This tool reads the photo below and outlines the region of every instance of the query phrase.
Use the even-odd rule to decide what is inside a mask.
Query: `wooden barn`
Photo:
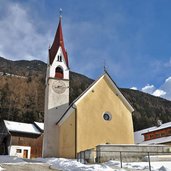
[[[25,123],[10,121],[5,120],[0,123],[0,154],[8,155],[13,156],[17,156],[23,158],[30,158],[41,157],[42,155],[42,151],[43,135],[44,125],[43,123],[35,122],[33,124],[29,123]]]

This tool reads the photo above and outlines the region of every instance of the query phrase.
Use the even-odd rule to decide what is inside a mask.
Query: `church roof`
[[[62,26],[61,19],[62,17],[60,16],[58,27],[57,29],[53,43],[50,49],[49,50],[49,60],[50,64],[52,64],[55,57],[60,46],[62,49],[62,50],[65,60],[67,67],[68,65],[68,57],[66,49],[65,51],[64,42],[62,30]]]

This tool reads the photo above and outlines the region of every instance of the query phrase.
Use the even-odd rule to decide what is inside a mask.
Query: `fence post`
[[[96,151],[97,155],[96,155],[97,159],[97,163],[100,163],[100,156],[101,158],[100,154],[101,156],[100,152],[100,148],[98,149],[96,149]],[[97,156],[98,155],[98,158]]]
[[[84,154],[84,161],[83,161],[85,165],[85,150],[83,154]]]
[[[149,171],[151,171],[151,167],[150,156],[149,152],[148,151],[148,155],[149,167]]]
[[[78,162],[82,163],[81,162],[81,153],[79,153],[81,152],[77,153],[77,156]]]
[[[77,152],[76,156],[77,158],[77,162],[79,162],[79,154]]]
[[[122,169],[122,152],[120,150],[120,163]]]

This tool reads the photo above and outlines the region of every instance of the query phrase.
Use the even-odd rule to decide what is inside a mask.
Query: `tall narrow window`
[[[60,54],[60,62],[62,62],[62,56]]]
[[[60,56],[58,54],[57,59],[57,61],[60,61]]]
[[[55,78],[58,78],[63,79],[63,71],[62,67],[60,67],[58,66],[55,71]]]

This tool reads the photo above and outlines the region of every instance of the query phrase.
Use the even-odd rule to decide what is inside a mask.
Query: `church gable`
[[[94,92],[94,88],[101,82],[105,80],[104,90],[103,88],[99,93],[100,94],[106,93],[105,90],[108,87],[110,90],[111,94],[115,94],[118,98],[118,99],[131,113],[135,110],[132,107],[120,91],[116,84],[115,84],[111,78],[108,73],[105,72],[102,76],[91,84],[79,97],[72,102],[70,106],[67,110],[59,120],[57,123],[61,124],[65,121],[64,120],[68,118],[73,110],[73,105],[74,107],[74,108],[78,106],[79,103],[85,103],[85,97],[89,96],[90,94]],[[108,99],[109,101],[113,101],[113,99]],[[100,99],[103,101],[104,101],[104,99]],[[108,97],[104,98],[107,99],[107,98]],[[95,101],[97,100],[95,99],[94,99]]]
[[[121,93],[114,82],[111,79],[109,75],[106,73],[96,81],[81,95],[72,103],[70,107],[67,111],[59,121],[58,123],[60,127],[66,124],[73,113],[73,110],[75,110],[76,120],[76,135],[77,139],[76,146],[76,153],[90,148],[94,148],[96,145],[108,143],[115,144],[134,144],[133,136],[133,132],[132,115],[133,109]]]
[[[74,103],[77,104],[87,96],[90,92],[94,92],[94,88],[100,84],[98,83],[103,81],[102,80],[104,81],[104,79],[106,84],[105,86],[104,84],[104,89],[102,89],[100,93],[100,94],[104,92],[104,90],[105,89],[108,87],[110,88],[111,92],[113,92],[120,100],[131,113],[135,110],[132,107],[120,91],[116,84],[111,78],[108,73],[105,72],[101,77],[97,80],[86,90],[76,99]]]
[[[111,143],[112,144],[133,144],[133,133],[132,118],[132,114],[129,108],[125,104],[123,97],[119,97],[120,95],[117,88],[113,87],[113,86],[109,79],[108,75],[104,74],[81,98],[75,103],[77,110],[77,140],[78,138],[77,147],[77,152],[87,149],[92,148],[99,144]]]

